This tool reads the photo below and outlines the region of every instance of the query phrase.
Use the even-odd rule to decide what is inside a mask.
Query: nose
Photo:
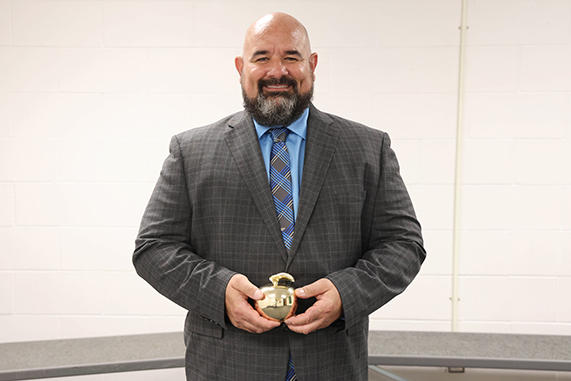
[[[276,78],[281,78],[286,75],[288,74],[288,72],[286,66],[281,60],[273,60],[270,65],[271,65],[267,74],[269,76],[267,77]]]

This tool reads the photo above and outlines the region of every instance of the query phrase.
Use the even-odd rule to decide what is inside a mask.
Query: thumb
[[[328,290],[328,284],[329,280],[325,279],[320,279],[320,280],[297,289],[295,291],[296,296],[300,298],[304,299],[316,296],[322,294]]]
[[[244,294],[250,298],[254,300],[258,300],[263,299],[264,296],[260,289],[250,282],[247,277],[241,274],[237,274],[230,280],[234,282],[233,287],[240,292]]]

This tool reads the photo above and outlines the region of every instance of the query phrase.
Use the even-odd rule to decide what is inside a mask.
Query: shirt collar
[[[309,113],[309,108],[306,108],[302,115],[295,121],[287,127],[290,131],[301,137],[302,139],[306,140],[307,124]],[[259,139],[268,131],[270,130],[270,127],[263,126],[258,123],[253,119],[256,131]]]

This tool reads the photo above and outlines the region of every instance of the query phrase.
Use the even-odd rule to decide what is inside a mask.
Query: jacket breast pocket
[[[356,258],[361,254],[361,219],[367,191],[361,190],[356,190],[348,192],[329,192],[320,194],[308,226],[306,243],[312,247],[310,252],[318,252],[324,262],[337,264],[340,268],[353,265]]]
[[[326,220],[331,222],[331,227],[335,226],[338,228],[347,226],[360,220],[366,195],[366,191],[362,190],[356,190],[349,192],[330,192],[321,194],[316,205],[316,209],[313,217],[322,221]]]

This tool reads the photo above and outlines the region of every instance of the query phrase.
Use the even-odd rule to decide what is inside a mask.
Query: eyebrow
[[[284,53],[286,53],[286,55],[293,55],[297,56],[301,58],[302,56],[302,54],[297,50],[288,50]],[[258,50],[252,54],[252,57],[260,56],[261,55],[265,55],[269,53],[269,51],[267,50]]]
[[[302,57],[302,54],[297,50],[288,50],[287,52],[286,50],[286,55],[295,55],[299,57]]]
[[[261,56],[259,55],[264,55],[268,54],[269,51],[265,50],[259,50],[255,52],[252,55],[252,57]]]

